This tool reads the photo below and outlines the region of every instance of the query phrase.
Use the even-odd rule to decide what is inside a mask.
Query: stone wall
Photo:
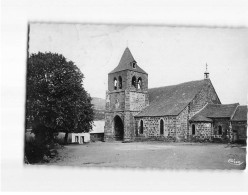
[[[136,135],[147,138],[152,137],[172,137],[180,141],[188,138],[192,138],[191,133],[191,127],[189,123],[189,119],[203,108],[208,103],[220,104],[221,103],[210,80],[207,79],[203,88],[187,106],[182,111],[178,116],[149,117],[138,118],[134,119],[135,115],[149,105],[148,94],[148,75],[133,71],[127,70],[109,74],[108,88],[109,90],[106,94],[105,131],[105,137],[113,137],[114,130],[113,127],[113,118],[118,114],[120,115],[124,125],[124,140],[132,140]],[[209,135],[208,125],[199,123],[197,126],[199,130],[205,137]],[[119,83],[116,90],[114,90],[114,78],[118,79],[120,75],[122,78],[122,89],[119,89]],[[144,125],[144,132],[141,136],[139,133],[139,125],[142,118]],[[160,119],[164,120],[164,134],[160,136]],[[137,88],[138,77],[142,79],[142,83],[141,90]],[[136,78],[136,88],[132,84],[132,79],[134,75]]]
[[[232,128],[232,141],[246,141],[247,137],[247,121],[233,121],[231,122]]]
[[[187,139],[188,133],[189,135],[188,131],[188,127],[189,111],[189,106],[186,106],[184,110],[176,117],[177,119],[176,127],[177,133],[176,131],[177,139],[178,140]]]
[[[229,140],[231,139],[232,131],[231,133],[230,123],[230,119],[228,118],[221,118],[219,119],[213,119],[214,123],[213,121],[213,134],[214,138],[218,138],[222,140]],[[222,135],[219,134],[218,131],[220,125],[222,128]]]
[[[144,109],[148,104],[147,105],[148,101],[147,102],[148,98],[148,94],[147,93],[133,92],[129,92],[129,105],[131,106],[128,108],[132,111],[140,111]],[[127,103],[126,105],[128,105]]]
[[[123,111],[121,112],[106,112],[105,114],[105,118],[104,135],[104,139],[108,141],[109,140],[113,140],[114,138],[114,124],[113,126],[114,121],[114,117],[118,115],[124,123],[124,113]]]
[[[199,122],[195,123],[191,123],[189,127],[189,140],[212,140],[213,136],[212,124],[207,122]],[[195,135],[192,134],[192,126],[195,125]]]
[[[114,125],[114,116],[119,115],[123,123],[124,129],[124,141],[132,140],[135,136],[135,125],[134,116],[143,109],[149,104],[148,95],[148,75],[146,74],[128,70],[117,72],[108,75],[108,90],[106,93],[105,119],[105,125],[104,129],[105,135],[105,140],[109,140],[114,139],[114,132],[115,134]],[[136,78],[136,86],[137,86],[138,77],[142,79],[141,86],[141,90],[137,87],[132,86],[132,79],[134,75]],[[117,85],[117,89],[114,89],[114,77],[119,82],[119,76],[123,77],[122,78],[122,89],[119,88],[119,83]]]
[[[195,97],[190,103],[189,106],[189,119],[193,116],[198,112],[208,103],[220,104],[221,103],[210,80],[211,79],[205,79],[206,82],[203,88]]]
[[[138,128],[137,135],[143,137],[147,138],[156,137],[165,137],[163,138],[171,137],[175,137],[176,131],[176,126],[177,120],[175,116],[171,116],[169,117],[149,117],[135,118],[136,127]],[[160,122],[161,118],[164,122],[164,132],[161,136],[160,131]],[[140,121],[143,120],[143,134],[140,134]]]
[[[126,89],[129,89],[131,91],[142,91],[147,92],[148,90],[148,75],[146,74],[141,73],[132,71],[128,71],[127,74],[127,82],[128,80],[126,87]],[[136,86],[137,86],[138,77],[139,78],[143,79],[142,80],[141,90],[136,87],[132,86],[132,79],[134,75],[136,78]]]
[[[168,132],[168,134],[165,133],[162,137],[172,137],[176,139],[174,140],[180,141],[192,138],[191,132],[191,128],[189,123],[189,119],[198,112],[208,103],[221,103],[218,97],[210,80],[206,80],[206,83],[203,88],[188,105],[182,111],[178,116],[151,117],[144,117],[136,119],[136,128],[139,128],[140,120],[143,120],[144,124],[144,131],[143,135],[138,134],[138,136],[143,136],[147,138],[150,137],[161,137],[160,133],[159,122],[160,118],[164,120],[165,128],[165,132]],[[201,124],[196,124],[202,137],[209,137],[211,133],[211,124],[209,128],[208,124]]]
[[[125,91],[120,91],[122,92],[107,92],[106,97],[106,103],[105,110],[108,111],[121,111],[125,109]]]
[[[125,112],[124,119],[124,141],[129,141],[134,139],[135,135],[135,124],[134,115],[137,113],[129,112]]]
[[[206,81],[205,79],[205,84],[203,88],[195,97],[183,111],[179,114],[178,118],[178,122],[179,128],[178,127],[179,132],[177,134],[180,139],[192,139],[191,132],[191,127],[189,123],[189,119],[197,113],[206,106],[207,102],[208,103],[220,104],[221,103],[210,80],[211,79],[207,79]],[[203,129],[204,133],[205,131],[205,126]],[[200,125],[203,126],[205,125]]]
[[[90,133],[90,139],[92,142],[99,141],[103,141],[104,139],[104,133]]]
[[[141,73],[133,71],[127,70],[123,70],[125,71],[115,72],[117,73],[112,73],[108,75],[108,90],[111,91],[119,91],[129,89],[127,90],[136,91],[142,91],[140,90],[147,91],[148,89],[148,75],[146,74]],[[141,89],[139,90],[136,88],[132,86],[132,77],[135,76],[136,78],[136,80],[137,82],[139,77],[140,79],[141,77],[142,81]],[[114,78],[116,78],[118,83],[117,84],[117,90],[114,89]],[[122,89],[119,88],[119,75],[122,79]]]
[[[232,132],[230,126],[230,120],[227,118],[222,118],[218,119],[213,119],[213,123],[205,122],[199,122],[191,123],[189,127],[189,139],[192,140],[198,139],[201,140],[207,139],[210,140],[229,141],[231,141],[232,137]],[[192,134],[192,127],[193,123],[195,126],[195,135]],[[219,131],[219,127],[220,125],[222,129],[222,133],[220,135]]]
[[[116,92],[117,91],[125,90],[127,87],[127,72],[125,71],[121,71],[119,72],[118,72],[111,74],[108,75],[108,90],[110,91],[114,91],[114,78],[118,79],[117,80],[117,88]],[[122,80],[122,89],[119,88],[119,76],[121,76]]]

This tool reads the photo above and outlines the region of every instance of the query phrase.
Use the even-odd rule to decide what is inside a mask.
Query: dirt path
[[[245,161],[246,151],[246,147],[229,147],[225,144],[205,144],[176,143],[144,142],[123,143],[119,142],[108,143],[103,142],[97,142],[81,145],[69,145],[60,150],[58,157],[46,165],[70,166],[93,167],[118,167],[141,168],[185,169],[244,169],[246,165]],[[234,160],[236,162],[244,162],[240,165],[233,165]]]

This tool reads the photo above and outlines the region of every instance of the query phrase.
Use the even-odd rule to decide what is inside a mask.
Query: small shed
[[[69,143],[77,143],[81,144],[90,142],[90,134],[88,133],[70,133],[68,136]]]
[[[67,142],[70,143],[77,143],[81,144],[85,143],[90,142],[90,134],[88,133],[69,133],[68,136]],[[59,132],[57,136],[55,138],[58,142],[62,144],[63,142],[64,144],[65,133],[61,132]]]

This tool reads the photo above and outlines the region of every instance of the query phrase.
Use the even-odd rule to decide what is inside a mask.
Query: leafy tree
[[[61,55],[52,53],[43,53],[39,52],[38,54],[33,54],[28,58],[27,71],[26,111],[26,124],[32,124],[32,131],[35,133],[37,141],[41,144],[52,142],[55,133],[60,132],[66,132],[65,141],[67,141],[68,133],[73,132],[88,132],[92,129],[93,117],[94,117],[93,108],[90,95],[86,92],[83,86],[83,80],[84,76],[77,66],[71,61],[67,61],[65,57]]]

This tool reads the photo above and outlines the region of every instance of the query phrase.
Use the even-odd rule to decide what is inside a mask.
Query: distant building
[[[98,121],[94,121],[93,128],[91,132],[90,133],[90,140],[94,142],[95,141],[104,141],[104,126],[105,122],[104,120],[100,120]]]
[[[82,144],[90,142],[90,134],[88,133],[70,133],[68,134],[67,143],[73,143]],[[57,136],[55,138],[59,143],[63,144],[64,142],[65,137],[65,133],[61,132],[59,132]]]
[[[68,140],[68,143],[77,143],[81,144],[90,142],[90,134],[88,133],[69,133],[68,138],[69,142]]]
[[[247,117],[247,106],[240,106],[237,104],[222,105],[220,100],[215,90],[209,77],[209,73],[206,69],[203,80],[193,81],[171,86],[148,89],[148,74],[137,64],[128,48],[126,48],[117,67],[108,74],[108,90],[106,94],[105,127],[104,126],[105,140],[119,140],[130,141],[141,139],[178,140],[184,140],[205,139],[209,140],[218,139],[232,141],[236,139],[246,139]]]

